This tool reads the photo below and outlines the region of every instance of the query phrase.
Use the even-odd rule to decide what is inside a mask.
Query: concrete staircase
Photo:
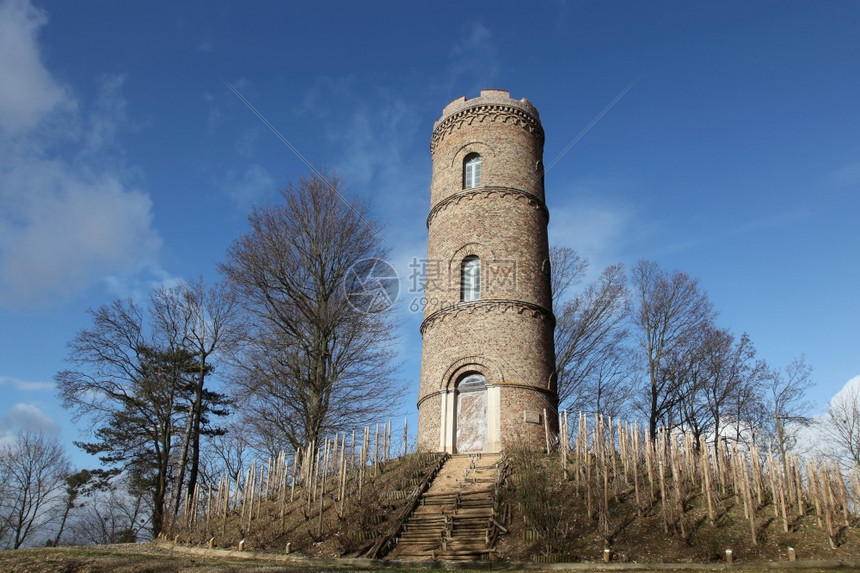
[[[491,533],[492,520],[494,516],[495,486],[498,476],[497,464],[499,460],[499,454],[459,454],[451,457],[445,462],[429,488],[421,497],[419,504],[406,522],[395,547],[387,557],[391,559],[416,560],[474,560],[491,559],[495,550],[490,546],[495,540]]]

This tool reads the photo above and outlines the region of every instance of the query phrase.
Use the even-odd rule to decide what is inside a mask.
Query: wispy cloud
[[[273,176],[262,165],[254,163],[250,165],[242,172],[232,171],[228,172],[222,186],[224,191],[239,208],[247,209],[252,204],[257,203],[273,193],[276,189],[276,182]]]
[[[467,91],[466,97],[475,97],[480,90],[492,86],[498,78],[501,67],[499,55],[492,32],[480,22],[474,22],[461,42],[454,45],[450,51],[450,60],[447,83],[451,86],[463,86]]]
[[[609,183],[597,184],[597,189],[593,185],[579,184],[566,185],[548,190],[550,214],[550,222],[548,230],[550,244],[554,245],[574,248],[581,256],[586,257],[591,261],[590,273],[599,273],[603,267],[620,262],[631,236],[635,218],[635,212],[633,206],[624,202],[607,198],[605,193],[598,192]],[[552,196],[559,197],[553,201]]]
[[[855,161],[844,165],[832,171],[827,177],[828,182],[837,186],[842,187],[855,186],[860,185],[860,161]]]
[[[10,386],[16,390],[21,391],[34,391],[38,392],[43,391],[53,391],[55,387],[52,382],[28,381],[12,377],[0,375],[0,386]]]
[[[152,198],[133,182],[132,170],[125,167],[116,135],[127,126],[126,103],[122,96],[123,76],[104,77],[99,83],[99,96],[89,108],[82,112],[68,89],[62,89],[42,63],[36,36],[39,28],[47,22],[44,14],[21,0],[8,0],[0,6],[0,77],[5,78],[0,87],[0,307],[17,309],[58,303],[101,281],[139,280],[141,274],[164,274],[158,262],[162,241],[154,226]]]

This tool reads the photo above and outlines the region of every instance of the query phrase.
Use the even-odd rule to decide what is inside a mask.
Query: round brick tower
[[[551,297],[547,231],[549,215],[544,200],[542,153],[544,134],[536,108],[525,99],[514,100],[503,90],[483,90],[477,99],[460,98],[447,105],[435,123],[430,145],[433,163],[430,212],[427,221],[429,237],[425,277],[426,304],[421,329],[423,340],[420,388],[418,438],[421,449],[454,452],[495,452],[521,441],[538,448],[545,444],[545,422],[553,438],[557,433],[557,401],[553,338],[554,320]]]

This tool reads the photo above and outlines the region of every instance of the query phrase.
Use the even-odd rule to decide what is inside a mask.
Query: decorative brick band
[[[470,189],[453,194],[440,201],[431,209],[425,225],[429,228],[431,222],[440,211],[451,205],[457,204],[466,199],[473,199],[479,196],[483,198],[489,198],[497,194],[500,198],[512,198],[516,200],[526,199],[528,204],[543,212],[548,224],[549,220],[549,212],[544,201],[532,193],[525,191],[508,187],[496,186],[487,186]]]
[[[535,318],[550,321],[553,328],[555,324],[555,318],[551,311],[540,305],[511,299],[490,299],[467,302],[460,302],[450,306],[442,308],[430,314],[422,323],[420,327],[420,332],[423,336],[427,328],[450,317],[454,317],[465,312],[470,314],[478,311],[482,311],[487,313],[495,311],[500,312],[506,312],[513,311],[519,314],[528,314]]]
[[[436,127],[431,138],[430,150],[432,154],[439,143],[449,134],[464,124],[471,125],[475,122],[482,123],[488,120],[492,122],[511,123],[521,127],[536,137],[540,145],[543,146],[545,136],[540,121],[527,112],[515,105],[503,104],[491,104],[481,103],[454,113],[440,122]]]
[[[534,386],[522,384],[504,382],[499,384],[487,384],[488,388],[492,387],[513,388],[530,390],[539,392],[551,397],[555,397],[555,392],[539,386]],[[442,390],[436,390],[420,398],[417,403],[417,407],[420,407],[422,403],[431,398],[439,396],[445,393],[453,391],[451,390],[440,391]]]

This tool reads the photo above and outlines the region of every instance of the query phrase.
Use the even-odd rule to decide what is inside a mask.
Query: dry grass
[[[438,459],[438,455],[416,453],[364,468],[363,473],[356,470],[348,472],[342,488],[329,484],[323,495],[322,481],[317,479],[316,488],[301,486],[283,496],[277,492],[253,502],[253,514],[248,518],[252,508],[239,506],[217,515],[203,513],[191,527],[173,526],[165,530],[164,537],[169,540],[177,539],[184,544],[206,548],[212,538],[216,547],[236,549],[242,539],[246,550],[283,553],[289,542],[291,552],[319,557],[359,556],[378,538],[389,531],[417,484]]]
[[[705,563],[725,560],[725,549],[731,549],[735,562],[788,561],[788,547],[794,547],[799,560],[860,560],[860,533],[858,519],[852,515],[849,526],[841,525],[834,548],[826,525],[819,526],[814,507],[810,504],[802,516],[795,515],[790,518],[788,532],[784,531],[782,518],[777,518],[773,502],[768,496],[755,508],[756,542],[752,540],[749,519],[745,516],[743,502],[738,502],[730,488],[714,493],[712,500],[717,506],[717,518],[714,524],[710,522],[707,504],[699,486],[686,488],[682,513],[671,493],[666,494],[674,517],[667,526],[661,499],[657,496],[653,503],[637,505],[633,486],[609,482],[606,507],[601,507],[601,499],[593,499],[589,505],[585,483],[574,480],[575,465],[569,464],[566,476],[557,457],[520,449],[509,457],[513,471],[503,493],[503,506],[510,506],[509,534],[499,538],[498,554],[505,561],[529,561],[538,556],[547,556],[548,560],[600,562],[605,549],[610,549],[612,562],[643,563]],[[591,494],[593,498],[603,498],[603,481],[598,469],[591,468]]]

